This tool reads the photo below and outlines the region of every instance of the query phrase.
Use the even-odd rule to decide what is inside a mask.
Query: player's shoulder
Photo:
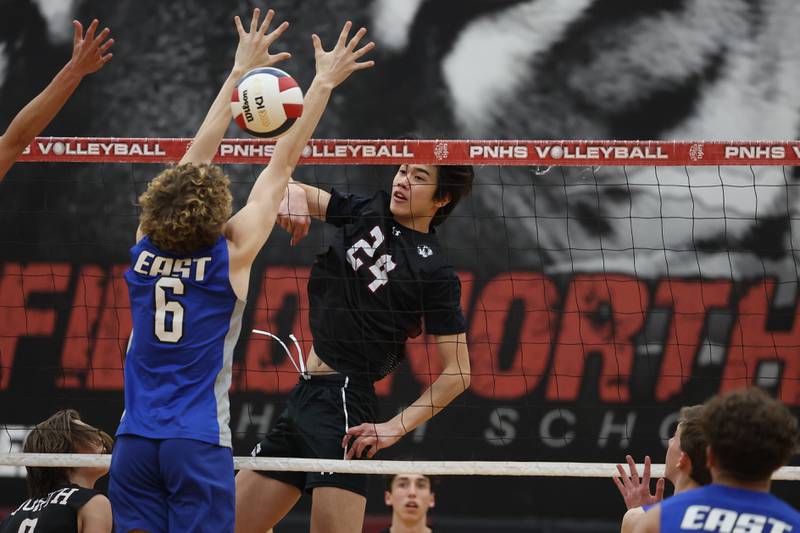
[[[452,279],[457,277],[452,261],[446,249],[442,247],[438,240],[434,235],[429,238],[421,239],[414,243],[410,253],[418,269],[429,279]]]
[[[384,190],[378,190],[370,196],[364,197],[367,205],[368,209],[380,215],[391,215],[390,206],[391,199],[388,192]]]
[[[81,512],[85,511],[90,513],[103,512],[107,511],[109,514],[111,511],[111,504],[109,498],[100,492],[92,489],[84,489],[91,492],[86,492],[86,501],[81,508]]]
[[[110,501],[105,495],[95,491],[94,495],[78,510],[78,521],[83,527],[79,528],[84,530],[87,525],[92,525],[93,530],[102,530],[110,532],[113,525],[112,509]]]
[[[93,488],[88,488],[80,486],[76,484],[69,483],[60,486],[53,492],[57,493],[53,497],[53,501],[59,501],[60,498],[63,498],[65,503],[70,507],[77,510],[82,508],[92,500],[99,496],[105,498],[100,491]]]
[[[707,500],[711,497],[714,492],[714,489],[709,490],[710,485],[699,487],[681,492],[663,500],[658,504],[662,509],[669,510],[674,509],[700,501]]]
[[[331,196],[329,200],[325,220],[336,225],[353,224],[357,226],[369,224],[374,225],[380,225],[391,217],[389,206],[390,199],[386,191],[379,191],[371,195],[364,195],[347,191],[340,191],[334,187],[330,189]]]
[[[341,190],[335,187],[331,187],[329,193],[333,201],[342,201],[354,203],[358,205],[372,207],[374,203],[377,206],[382,206],[385,204],[387,208],[390,201],[390,197],[387,191],[379,190],[371,194],[364,194],[345,190]]]

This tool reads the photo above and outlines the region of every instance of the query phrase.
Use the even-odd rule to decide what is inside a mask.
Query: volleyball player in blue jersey
[[[316,75],[306,94],[303,115],[277,145],[268,167],[257,178],[245,206],[231,217],[230,182],[219,167],[209,165],[232,118],[229,104],[233,88],[245,72],[288,58],[288,54],[269,55],[268,48],[289,25],[285,22],[272,33],[266,33],[274,14],[271,10],[259,25],[260,11],[255,9],[248,33],[236,17],[239,40],[234,67],[211,107],[194,140],[178,166],[169,168],[154,179],[140,198],[142,210],[136,244],[131,250],[132,264],[125,276],[129,289],[133,327],[125,364],[125,407],[112,460],[109,491],[117,531],[180,532],[231,532],[234,526],[234,483],[228,399],[233,351],[239,334],[252,263],[272,230],[284,190],[302,152],[323,113],[333,89],[355,71],[372,66],[373,62],[357,62],[374,44],[355,49],[367,30],[362,29],[349,41],[350,23],[346,24],[333,51],[324,52],[316,35],[313,39],[316,51]]]
[[[706,463],[706,449],[708,444],[703,429],[703,405],[682,407],[674,435],[669,441],[665,459],[665,477],[674,485],[674,495],[711,483],[711,476]],[[626,457],[630,471],[630,476],[626,475],[623,467],[618,463],[617,467],[621,476],[612,478],[623,497],[628,510],[623,517],[620,533],[632,533],[645,511],[662,500],[664,491],[664,477],[658,480],[655,494],[650,494],[650,461],[649,456],[645,458],[643,477],[640,483],[636,465],[631,456]]]
[[[788,462],[797,449],[799,436],[797,420],[785,406],[755,387],[715,397],[704,404],[703,427],[708,443],[707,460],[712,477],[712,484],[676,495],[656,505],[646,512],[635,528],[636,533],[668,533],[686,531],[707,531],[749,533],[784,533],[800,531],[800,512],[778,498],[769,493],[772,473]]]

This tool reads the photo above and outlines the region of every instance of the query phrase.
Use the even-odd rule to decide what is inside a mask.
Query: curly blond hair
[[[147,189],[139,198],[139,203],[142,208],[140,219],[141,230],[156,246],[165,251],[176,254],[186,254],[213,245],[220,236],[223,225],[231,215],[232,197],[229,189],[230,181],[219,166],[203,164],[196,165],[190,163],[167,168],[150,182]]]

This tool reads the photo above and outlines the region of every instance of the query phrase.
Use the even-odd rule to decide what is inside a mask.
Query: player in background
[[[112,528],[112,512],[109,499],[94,489],[95,482],[109,471],[103,467],[58,468],[52,467],[26,467],[27,473],[26,477],[29,499],[24,502],[0,524],[0,533],[109,533]],[[101,454],[111,452],[113,441],[109,435],[83,422],[75,410],[62,410],[35,426],[27,437],[23,446],[23,453],[60,453]]]
[[[655,505],[644,514],[635,528],[636,533],[668,533],[684,531],[721,531],[783,533],[800,530],[800,512],[770,493],[771,477],[776,470],[785,465],[797,450],[800,437],[797,420],[785,406],[756,387],[713,397],[704,404],[703,429],[708,441],[707,463],[711,472],[712,484],[676,495]]]
[[[707,441],[703,432],[703,405],[696,405],[682,408],[679,415],[678,423],[674,435],[670,438],[665,460],[665,477],[674,485],[674,495],[711,483],[711,475],[706,463],[706,453]],[[636,464],[629,454],[626,459],[629,466],[630,476],[626,474],[622,465],[616,465],[621,476],[612,478],[623,497],[628,510],[624,515],[621,527],[621,533],[632,533],[645,511],[663,499],[664,487],[664,478],[657,480],[655,496],[650,493],[650,457],[646,455],[641,483],[638,474]]]
[[[386,490],[384,494],[384,498],[386,505],[392,508],[392,521],[390,527],[380,533],[432,533],[433,531],[427,524],[428,511],[435,506],[435,496],[432,485],[432,480],[429,476],[418,474],[400,474],[392,476],[387,476]]]
[[[287,183],[335,88],[353,72],[373,65],[359,60],[373,45],[355,49],[366,30],[359,31],[348,44],[350,23],[345,25],[335,49],[324,53],[315,35],[317,73],[306,94],[303,115],[277,144],[269,164],[256,179],[245,206],[232,216],[229,181],[220,168],[210,164],[232,119],[230,104],[233,87],[251,69],[271,65],[290,56],[286,54],[269,55],[269,47],[288,26],[286,22],[267,35],[274,14],[271,10],[259,25],[260,11],[255,8],[248,33],[235,18],[239,39],[234,66],[181,162],[157,175],[140,198],[142,210],[136,243],[131,250],[132,264],[125,276],[129,290],[133,328],[125,363],[125,409],[117,432],[118,444],[112,459],[109,489],[117,531],[145,530],[154,533],[175,531],[219,533],[233,531],[235,502],[228,391],[230,385],[233,350],[239,336],[252,263],[269,236]]]
[[[0,139],[0,182],[24,150],[44,129],[62,108],[86,75],[96,72],[112,58],[112,54],[107,52],[115,41],[108,38],[110,31],[107,27],[95,36],[100,21],[94,19],[84,35],[81,22],[73,21],[74,30],[73,51],[71,59],[44,90],[18,113]]]
[[[474,174],[472,166],[438,166],[408,162],[397,169],[390,194],[383,190],[369,198],[292,182],[287,189],[279,221],[297,243],[307,232],[311,216],[339,228],[329,247],[316,258],[308,285],[310,317],[313,346],[300,381],[290,394],[286,408],[264,440],[257,444],[252,455],[267,457],[302,457],[332,459],[370,458],[440,412],[470,385],[470,369],[459,279],[440,244],[435,229],[471,190]],[[311,532],[332,533],[360,531],[366,504],[367,476],[321,472],[302,473],[241,471],[237,476],[237,531],[259,533],[274,526],[296,504],[304,491],[312,494]],[[427,333],[433,337],[443,370],[418,399],[392,419],[378,424],[374,382],[393,372],[404,358],[406,339],[421,335],[423,322]]]

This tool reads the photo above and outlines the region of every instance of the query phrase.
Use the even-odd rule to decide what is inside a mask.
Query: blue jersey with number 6
[[[226,239],[221,236],[213,246],[185,255],[177,255],[160,250],[146,236],[131,248],[131,266],[125,275],[129,291],[133,328],[125,362],[125,409],[117,433],[156,439],[187,438],[227,447],[231,447],[230,418],[228,392],[230,386],[233,351],[241,329],[241,318],[245,303],[237,298],[230,284],[228,251]]]

